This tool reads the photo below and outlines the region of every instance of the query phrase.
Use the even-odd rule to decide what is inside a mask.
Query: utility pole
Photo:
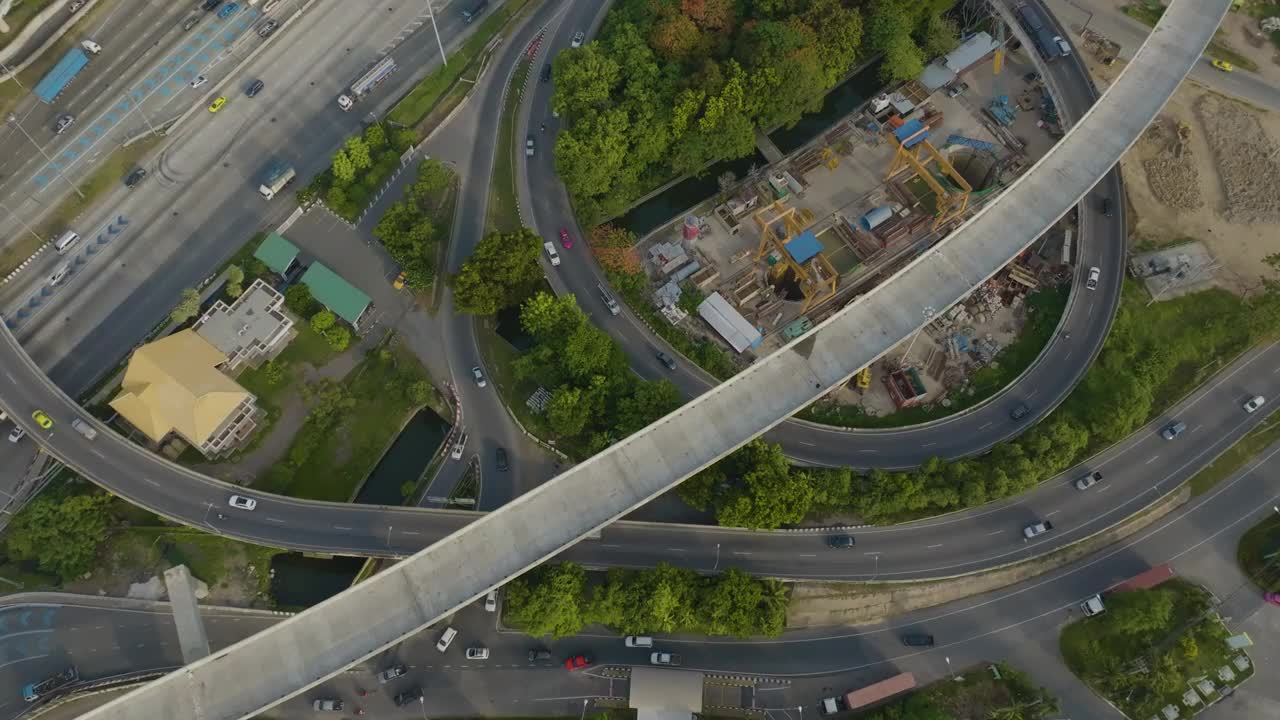
[[[443,66],[447,66],[447,59],[438,30],[432,4],[432,0],[427,0],[427,6],[428,12],[433,28],[434,33],[436,38]]]

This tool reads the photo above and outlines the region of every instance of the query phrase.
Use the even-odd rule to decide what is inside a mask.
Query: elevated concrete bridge
[[[370,580],[268,630],[173,673],[83,716],[93,720],[227,720],[252,717],[419,631],[570,546],[749,441],[877,359],[925,323],[927,307],[941,313],[1004,266],[1078,202],[1136,140],[1203,53],[1231,0],[1175,0],[1131,63],[1101,99],[1037,165],[944,242],[811,332],[668,416],[506,506],[479,519]]]

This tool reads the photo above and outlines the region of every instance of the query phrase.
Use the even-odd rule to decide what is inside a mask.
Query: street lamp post
[[[35,141],[22,126],[16,114],[11,112],[7,116],[7,122],[17,128],[40,153],[49,164],[53,166],[53,159],[45,152],[44,148]],[[58,175],[71,187],[83,201],[85,197],[78,187],[67,178],[59,166],[57,170]]]
[[[953,681],[958,680],[952,668],[951,663],[949,656],[944,656],[945,661],[948,669],[948,673],[952,676]]]
[[[587,708],[591,698],[584,698],[583,703],[583,707],[582,711],[580,715],[580,720],[584,719]]]
[[[432,5],[432,0],[427,0],[427,6],[428,12],[438,46],[442,61],[442,65],[447,66],[447,58],[441,40],[436,22]]]
[[[420,707],[422,715],[423,720],[429,720],[425,711],[425,696],[420,695],[419,699],[420,703]]]

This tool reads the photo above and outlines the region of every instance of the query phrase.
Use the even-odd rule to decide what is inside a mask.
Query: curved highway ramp
[[[95,720],[230,719],[251,717],[416,632],[556,554],[755,437],[882,355],[923,324],[927,307],[940,313],[998,270],[1067,212],[1118,160],[1160,110],[1209,42],[1231,0],[1175,0],[1121,77],[1053,150],[1004,194],[936,248],[808,334],[663,419],[502,508],[479,519],[370,580],[264,632],[184,668],[83,716]]]

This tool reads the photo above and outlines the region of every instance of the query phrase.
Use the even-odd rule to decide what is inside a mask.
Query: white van
[[[80,43],[83,49],[95,55],[101,53],[102,47],[92,40],[85,40]]]
[[[1080,606],[1083,613],[1087,616],[1091,617],[1099,615],[1105,612],[1105,607],[1100,595],[1096,594],[1081,603]]]
[[[54,247],[59,254],[63,254],[80,239],[77,233],[68,230],[54,241]]]
[[[627,636],[625,639],[625,646],[631,648],[652,648],[654,644],[653,638],[649,636]]]
[[[450,626],[444,632],[436,645],[437,650],[444,653],[458,634],[456,630]]]
[[[549,259],[552,265],[558,267],[561,263],[560,258],[553,243],[551,242],[544,242],[544,248]]]
[[[71,422],[73,428],[87,439],[92,440],[96,439],[98,433],[96,429],[79,417],[74,417]]]

